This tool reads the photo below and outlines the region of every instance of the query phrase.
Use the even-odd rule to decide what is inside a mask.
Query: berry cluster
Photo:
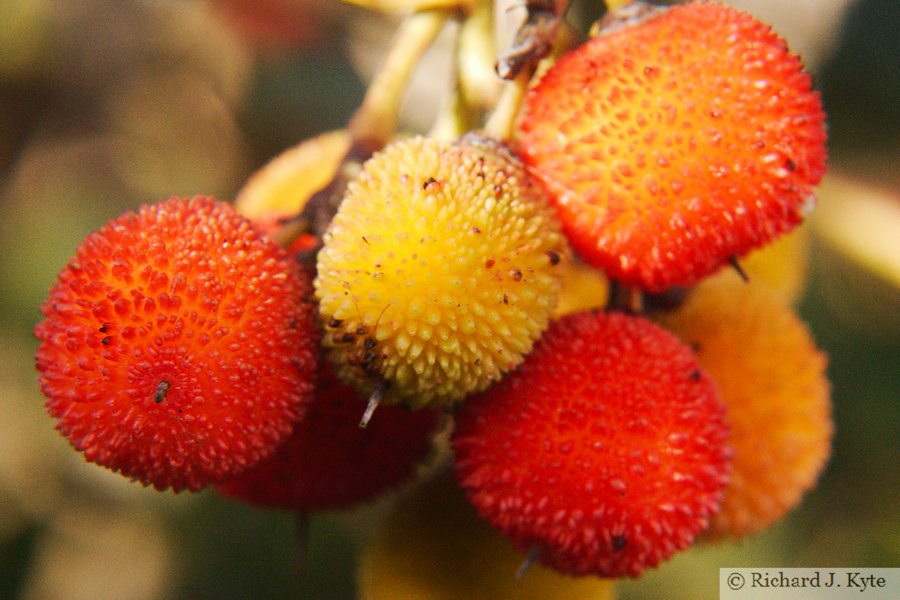
[[[405,78],[396,55],[346,130],[311,140],[276,159],[250,180],[233,205],[204,197],[172,199],[123,215],[83,241],[49,293],[36,333],[41,387],[58,428],[87,459],[158,489],[195,490],[212,485],[225,496],[300,513],[346,507],[412,479],[427,457],[448,457],[455,479],[440,474],[418,498],[385,524],[387,536],[426,529],[431,518],[444,534],[477,514],[508,540],[528,566],[537,561],[561,575],[636,576],[703,538],[736,537],[759,530],[784,515],[814,483],[828,456],[831,428],[825,360],[787,303],[758,280],[748,284],[718,269],[737,260],[796,226],[814,205],[812,191],[824,172],[824,114],[801,64],[778,36],[751,16],[717,3],[701,1],[660,8],[636,2],[599,23],[588,40],[542,63],[567,2],[528,2],[529,17],[497,67],[510,80],[481,131],[444,118],[430,135],[388,139]],[[411,560],[377,542],[362,562],[365,597],[392,598],[382,572],[401,572]],[[404,36],[432,38],[449,15],[478,17],[487,3],[468,0],[448,9],[418,7],[402,29]],[[487,101],[458,93],[452,113],[479,114]],[[416,553],[448,553],[439,537],[421,534]],[[510,555],[480,533],[470,542]],[[465,496],[467,508],[442,510],[443,503]],[[586,586],[583,593],[607,596],[610,589]],[[394,48],[417,46],[400,37]]]

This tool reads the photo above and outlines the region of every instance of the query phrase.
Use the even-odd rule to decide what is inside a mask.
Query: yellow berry
[[[784,516],[815,483],[829,456],[833,427],[831,417],[830,388],[826,375],[826,357],[815,345],[803,323],[775,292],[761,285],[747,284],[735,279],[715,277],[700,284],[677,311],[660,316],[658,320],[694,348],[699,361],[719,385],[723,402],[727,405],[734,452],[732,479],[726,490],[720,513],[712,518],[707,538],[740,537],[760,530]]]
[[[613,598],[614,586],[612,580],[593,577],[568,577],[540,564],[532,564],[520,579],[515,575],[527,557],[517,551],[477,513],[469,503],[451,475],[447,472],[422,485],[400,502],[375,539],[363,551],[358,576],[359,591],[361,600],[448,600],[465,599],[570,600],[608,600]]]
[[[560,263],[568,258],[568,249],[553,210],[538,185],[504,145],[472,134],[452,144],[416,136],[390,145],[367,161],[360,176],[350,184],[344,199],[324,238],[324,248],[319,252],[315,285],[328,355],[340,377],[368,393],[380,380],[388,384],[386,403],[403,401],[412,407],[449,404],[474,391],[483,389],[521,362],[548,323],[560,288]]]

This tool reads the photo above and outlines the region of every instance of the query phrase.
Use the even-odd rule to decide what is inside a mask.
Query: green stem
[[[494,110],[489,116],[484,128],[485,132],[499,139],[509,139],[512,135],[514,124],[529,84],[533,71],[532,69],[524,69],[512,80],[506,82]]]
[[[386,144],[396,129],[401,103],[412,72],[425,52],[429,48],[451,14],[449,9],[431,9],[413,13],[403,21],[392,42],[385,59],[369,88],[361,105],[350,121],[349,128],[355,145],[376,149]]]

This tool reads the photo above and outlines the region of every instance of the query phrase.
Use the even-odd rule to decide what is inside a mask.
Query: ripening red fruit
[[[367,400],[326,371],[317,382],[315,396],[305,416],[297,425],[293,433],[272,456],[223,483],[218,489],[225,495],[259,506],[289,509],[305,512],[341,508],[370,499],[412,477],[416,468],[432,450],[431,440],[441,420],[441,412],[431,409],[413,411],[397,406],[383,406],[375,413],[365,429],[359,426],[359,416],[366,408]]]
[[[229,205],[203,196],[187,200],[176,198],[124,214],[85,239],[76,250],[76,257],[63,269],[41,309],[46,318],[34,330],[41,343],[35,357],[48,412],[57,420],[56,428],[89,460],[159,489],[196,490],[238,472],[271,453],[290,432],[311,397],[317,347],[310,273],[300,269],[284,250],[264,236]]]
[[[634,576],[690,545],[718,509],[730,469],[729,433],[717,388],[690,351],[673,335],[645,319],[618,313],[580,312],[554,322],[519,369],[492,388],[467,400],[457,413],[453,440],[458,478],[478,511],[524,552],[536,551],[541,562],[571,575]]]
[[[558,60],[527,95],[516,134],[523,159],[541,179],[555,202],[573,247],[586,259],[626,284],[658,293],[673,285],[690,285],[736,256],[765,244],[798,224],[815,204],[812,192],[824,173],[826,159],[824,112],[799,59],[771,29],[750,15],[717,3],[693,2],[665,9],[637,25],[600,34]]]

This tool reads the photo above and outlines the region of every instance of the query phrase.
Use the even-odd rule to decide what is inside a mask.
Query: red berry
[[[359,427],[359,420],[368,402],[352,388],[348,387],[326,371],[317,383],[315,396],[304,418],[297,425],[291,437],[279,447],[275,454],[221,485],[218,489],[224,494],[256,505],[297,510],[302,512],[341,508],[370,499],[411,477],[416,467],[432,450],[431,439],[441,419],[441,413],[430,408],[413,411],[397,406],[382,406],[373,416],[366,428]]]
[[[540,562],[572,575],[635,576],[690,545],[718,508],[731,465],[725,412],[715,385],[686,347],[671,334],[644,319],[619,313],[581,312],[554,322],[520,368],[494,387],[469,399],[458,412],[453,440],[458,477],[478,511],[524,552],[538,550]]]
[[[749,15],[718,3],[693,2],[673,7],[634,26],[599,35],[560,59],[528,94],[517,130],[523,159],[543,181],[554,200],[574,247],[585,259],[627,284],[658,292],[674,285],[690,285],[736,256],[767,243],[800,222],[813,204],[812,190],[824,173],[826,158],[824,112],[799,59],[770,28]]]
[[[173,199],[119,217],[88,237],[77,247],[76,256],[61,272],[41,310],[46,317],[34,330],[41,343],[35,360],[48,411],[57,421],[56,427],[87,459],[159,489],[196,490],[240,471],[272,452],[289,434],[311,396],[317,348],[310,273],[301,271],[287,253],[226,204],[204,197],[189,199]]]

